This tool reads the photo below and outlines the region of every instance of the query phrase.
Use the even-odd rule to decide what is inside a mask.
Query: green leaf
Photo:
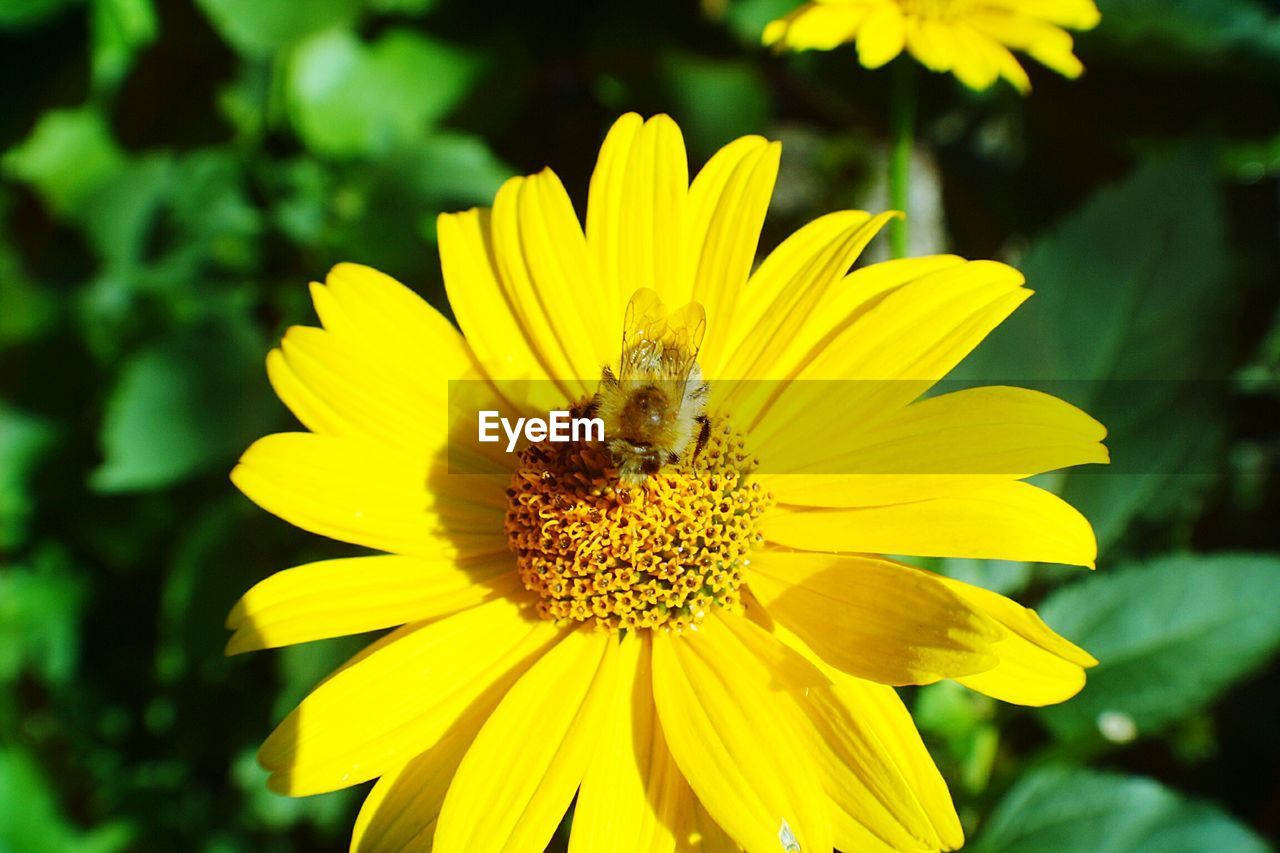
[[[770,21],[784,16],[803,5],[799,0],[733,0],[728,5],[725,17],[729,27],[743,45],[759,49],[764,29]]]
[[[1225,387],[1221,328],[1234,296],[1224,282],[1228,262],[1222,205],[1215,181],[1216,167],[1212,152],[1198,145],[1151,161],[1119,184],[1102,191],[1035,244],[1020,265],[1035,296],[990,336],[954,374],[955,379],[1047,383],[1045,389],[1068,398],[1107,425],[1112,469],[1092,467],[1064,475],[1059,492],[1091,520],[1104,547],[1117,539],[1135,517],[1163,518],[1194,502],[1221,466],[1221,394]]]
[[[152,0],[92,0],[92,16],[91,20],[93,44],[92,59],[94,85],[100,88],[111,89],[118,85],[128,71],[136,54],[154,40],[158,31],[158,23]]]
[[[72,571],[61,552],[55,548],[45,547],[37,551],[30,566],[10,566],[0,573],[0,683],[11,683],[24,673],[30,673],[50,685],[66,685],[75,677],[79,647],[79,618],[86,601],[84,585]]]
[[[28,520],[36,506],[32,485],[32,480],[37,467],[47,455],[53,444],[55,429],[52,424],[7,406],[0,400],[0,552],[17,548],[26,538]]]
[[[270,791],[267,786],[268,772],[260,767],[256,758],[256,749],[247,749],[235,758],[231,773],[236,784],[245,794],[247,811],[253,822],[273,830],[279,830],[302,823],[315,824],[325,835],[335,835],[346,830],[345,824],[349,819],[359,788],[349,788],[301,798],[283,796]]]
[[[346,26],[354,21],[360,9],[361,0],[197,0],[198,4],[225,40],[245,54],[265,56],[315,33],[332,28]]]
[[[83,213],[86,202],[98,188],[124,164],[125,157],[112,137],[104,118],[92,108],[66,110],[55,110],[44,113],[28,138],[4,156],[2,167],[6,175],[31,185],[50,209],[59,216],[70,217]]]
[[[666,85],[675,106],[674,114],[694,150],[706,154],[713,152],[728,139],[760,132],[767,121],[769,108],[768,90],[762,75],[755,66],[744,60],[721,60],[682,54],[672,54],[664,59],[663,66]]]
[[[1090,38],[1124,51],[1125,59],[1159,63],[1178,63],[1188,56],[1206,59],[1217,59],[1239,48],[1259,48],[1280,56],[1280,22],[1257,0],[1098,0],[1103,22]]]
[[[290,63],[287,86],[289,111],[295,128],[308,147],[316,153],[337,157],[379,154],[420,137],[429,126],[445,116],[464,96],[479,69],[476,59],[463,50],[407,30],[393,29],[373,44],[365,44],[349,31],[332,31],[316,36],[298,47]]]
[[[15,29],[33,26],[79,0],[0,0],[0,28]]]
[[[1210,804],[1186,798],[1152,780],[1078,768],[1048,766],[1023,776],[998,804],[973,843],[965,848],[976,853],[1014,853],[1018,851],[1054,851],[1058,853],[1092,853],[1103,849],[1131,853],[1266,853],[1268,847],[1252,832]]]
[[[378,13],[392,15],[419,16],[431,11],[439,4],[440,0],[369,0],[368,5],[371,10]]]
[[[1280,645],[1280,621],[1275,620],[1276,602],[1280,600],[1280,557],[1268,555],[1226,554],[1172,556],[1144,565],[1106,570],[1056,592],[1037,610],[1050,626],[1097,657],[1099,665],[1089,671],[1085,689],[1069,702],[1040,710],[1043,720],[1062,738],[1096,737],[1100,728],[1105,736],[1117,726],[1134,734],[1150,733],[1207,705],[1226,687],[1264,662]]]
[[[441,211],[491,203],[498,188],[512,173],[511,167],[497,159],[480,138],[463,134],[436,132],[424,139],[400,148],[380,158],[340,168],[328,168],[312,159],[290,162],[279,172],[289,190],[275,212],[279,226],[298,242],[322,246],[336,258],[377,258],[379,266],[389,273],[410,277],[419,283],[424,257],[423,239],[433,240],[436,217]]]
[[[104,492],[124,492],[162,488],[211,467],[230,466],[236,454],[266,429],[270,421],[262,360],[265,347],[247,318],[231,316],[220,322],[207,322],[139,353],[127,362],[109,399],[100,435],[105,461],[90,477],[91,487]]]
[[[86,235],[100,257],[110,265],[131,266],[142,261],[149,231],[166,198],[173,188],[174,174],[173,158],[166,153],[155,153],[126,162],[98,188],[93,196],[93,203],[86,208],[83,225]]]
[[[0,850],[28,853],[62,853],[71,849],[83,853],[109,853],[126,848],[132,839],[128,827],[122,823],[109,824],[84,835],[61,813],[54,788],[36,763],[23,752],[13,749],[0,749]]]
[[[407,177],[425,198],[435,202],[465,205],[490,203],[503,182],[513,174],[513,169],[495,156],[484,140],[477,136],[442,131],[433,134],[412,147],[406,154]]]

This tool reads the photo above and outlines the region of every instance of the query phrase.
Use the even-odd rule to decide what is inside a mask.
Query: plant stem
[[[889,162],[889,198],[891,207],[909,217],[910,166],[914,131],[916,104],[914,69],[912,63],[905,57],[900,57],[894,64],[891,97],[891,130],[892,138]],[[902,218],[890,222],[890,248],[894,258],[906,257],[908,249],[908,218]]]

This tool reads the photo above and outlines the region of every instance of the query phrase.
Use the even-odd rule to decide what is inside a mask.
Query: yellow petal
[[[675,637],[660,633],[653,636],[653,693],[663,731],[678,767],[711,817],[739,844],[749,850],[778,850],[782,839],[793,833],[802,850],[832,850],[831,830],[823,795],[801,732],[803,724],[790,704],[776,699],[777,679],[722,622],[730,615],[719,614],[703,622],[698,632]]]
[[[473,209],[465,212],[439,215],[437,222],[437,234],[441,264],[450,305],[477,359],[489,375],[502,379],[523,380],[546,379],[549,375],[548,366],[540,360],[505,295],[498,279],[491,228],[491,212],[486,209]]]
[[[402,850],[430,849],[443,799],[458,765],[483,721],[483,717],[474,715],[462,718],[463,725],[456,726],[434,747],[381,777],[366,798],[354,824],[350,847],[351,853],[398,853]]]
[[[843,211],[823,216],[800,229],[769,254],[751,278],[740,303],[727,350],[733,353],[724,366],[728,379],[787,379],[794,375],[805,354],[831,333],[832,323],[850,312],[839,282],[867,244],[895,214],[872,215],[861,211]]]
[[[1064,701],[1078,693],[1085,683],[1084,670],[1098,663],[1093,657],[1051,630],[1034,611],[996,593],[947,578],[940,579],[970,606],[980,610],[999,623],[1006,631],[1006,638],[997,645],[995,652],[999,660],[997,666],[983,673],[958,679],[964,685],[1003,701],[1024,705],[1041,706]]]
[[[333,675],[306,698],[264,742],[258,761],[273,774],[267,783],[277,792],[303,796],[350,786],[387,773],[434,746],[455,726],[472,724],[460,719],[474,715],[483,718],[506,692],[510,685],[563,635],[549,622],[529,617],[515,601],[499,599],[407,631]]]
[[[930,17],[911,16],[907,18],[906,35],[906,44],[913,56],[929,69],[940,72],[949,70],[952,66],[956,46],[949,25]]]
[[[964,23],[956,23],[952,28],[955,50],[953,58],[952,71],[962,84],[976,91],[981,91],[990,87],[999,78],[999,68],[991,55],[985,48],[985,37]]]
[[[443,449],[448,439],[447,407],[448,377],[427,378],[420,370],[421,362],[387,361],[372,348],[351,339],[318,329],[298,326],[288,330],[280,346],[284,363],[277,370],[286,370],[345,425],[350,427],[334,434],[361,437],[394,445],[422,459]]]
[[[317,562],[282,571],[258,583],[240,600],[227,619],[227,627],[235,631],[225,650],[233,654],[376,630],[445,616],[503,595],[518,593],[521,587],[511,554],[500,553],[463,562],[449,559],[393,556],[360,557]]]
[[[763,454],[772,451],[772,443],[800,433],[813,442],[834,432],[845,432],[895,412],[927,391],[1030,295],[1019,272],[996,262],[979,261],[941,267],[873,299],[868,305],[854,310],[851,320],[825,339],[825,345],[815,348],[791,383],[779,384],[763,413],[750,426],[754,446]]]
[[[617,672],[616,639],[584,627],[573,632],[536,664],[513,686],[481,729],[458,768],[442,807],[434,841],[437,849],[465,851],[543,850],[572,800],[603,731]]]
[[[619,649],[618,676],[610,699],[602,736],[585,774],[577,799],[569,845],[570,853],[592,853],[603,850],[633,850],[637,853],[669,853],[676,848],[676,834],[680,817],[690,809],[694,797],[674,763],[662,735],[653,703],[651,681],[651,652],[648,637],[633,635],[623,638]]]
[[[796,505],[835,507],[873,506],[918,501],[976,491],[988,485],[1081,464],[1108,462],[1107,450],[1100,443],[1106,432],[1100,423],[1070,404],[1039,391],[995,386],[958,391],[919,401],[882,420],[861,428],[857,425],[832,436],[784,437],[760,450],[770,461],[770,470],[785,473],[759,477],[779,502]]]
[[[883,66],[899,54],[904,46],[906,29],[903,15],[897,3],[884,3],[871,9],[858,30],[857,45],[859,60],[864,67],[873,69]]]
[[[798,377],[804,379],[874,379],[939,378],[947,372],[1000,321],[985,315],[989,307],[1012,300],[1016,307],[1029,293],[1022,288],[1024,277],[1011,267],[993,261],[970,261],[960,265],[945,265],[888,293],[849,323]],[[979,319],[986,320],[971,327]]]
[[[665,114],[644,121],[634,113],[619,118],[605,139],[591,182],[587,214],[587,241],[598,263],[604,290],[618,307],[619,323],[623,307],[637,288],[652,287],[673,307],[683,304],[679,297],[689,184],[687,156],[679,127]]]
[[[326,278],[325,285],[312,285],[312,295],[316,309],[326,330],[371,354],[384,363],[417,365],[420,372],[440,381],[464,376],[474,370],[474,361],[466,342],[447,319],[412,291],[390,277],[368,267],[349,263],[336,265]]]
[[[1071,35],[1053,24],[1029,15],[1003,14],[993,11],[977,11],[967,20],[973,30],[1008,47],[1023,51],[1048,67],[1070,78],[1078,77],[1083,70],[1083,66],[1073,52],[1073,40]]]
[[[817,667],[830,683],[791,694],[812,725],[813,751],[830,801],[836,847],[841,850],[908,849],[953,849],[963,845],[963,834],[947,787],[917,732],[913,720],[893,688],[859,679],[831,667],[780,623],[771,622],[772,633]]]
[[[990,486],[973,493],[906,504],[834,510],[806,510],[781,507],[763,517],[761,525],[765,539],[785,546],[807,550],[931,556],[946,556],[1060,563],[1093,567],[1096,556],[1096,540],[1089,522],[1067,503],[1048,492],[1020,481]]]
[[[796,50],[814,49],[828,50],[853,39],[867,14],[870,5],[857,3],[807,3],[784,17],[771,22],[766,27],[763,34],[763,44]]]
[[[506,503],[504,478],[479,475],[453,475],[383,447],[359,441],[304,433],[282,433],[261,438],[245,452],[230,478],[253,502],[294,525],[314,533],[376,549],[417,556],[470,556],[494,553],[505,538],[501,524]]]
[[[999,71],[1001,77],[1005,79],[1021,93],[1026,95],[1031,89],[1031,82],[1025,70],[1014,55],[1005,47],[995,40],[986,42],[985,47]]]
[[[693,796],[690,790],[687,806],[681,811],[676,834],[679,841],[675,849],[682,853],[739,853],[743,850],[711,817],[704,807]]]
[[[359,437],[366,434],[366,426],[359,420],[359,413],[352,413],[337,409],[305,384],[288,365],[280,349],[273,349],[268,353],[266,364],[269,381],[276,394],[303,426],[312,432],[339,437]]]
[[[796,552],[756,551],[744,576],[751,590],[771,616],[792,631],[827,662],[851,674],[886,685],[924,684],[992,669],[997,661],[992,648],[1004,635],[989,617],[969,606],[933,575],[874,558]]]
[[[493,246],[503,292],[533,350],[571,401],[593,393],[602,366],[612,360],[621,332],[622,315],[612,303],[605,307],[586,242],[564,187],[550,169],[526,178],[512,178],[499,190],[492,213]]]
[[[701,356],[704,372],[716,374],[733,328],[736,304],[749,275],[777,175],[781,146],[751,135],[739,139],[722,148],[697,175],[689,191],[688,224],[685,231],[684,268],[683,278],[690,284],[690,293],[677,296],[674,304],[682,304],[692,297],[704,306],[708,319],[708,329],[702,345]]]
[[[1101,16],[1094,0],[1036,0],[1004,0],[1003,5],[1020,15],[1064,27],[1085,30],[1092,28],[1100,22]]]

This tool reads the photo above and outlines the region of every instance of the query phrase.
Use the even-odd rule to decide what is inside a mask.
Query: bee
[[[695,457],[710,435],[710,422],[705,412],[710,385],[703,379],[697,358],[706,326],[704,307],[694,301],[670,314],[656,291],[643,287],[632,296],[625,314],[621,355],[617,374],[606,364],[591,409],[605,424],[604,438],[623,485],[637,486],[664,465],[677,463],[696,439]]]

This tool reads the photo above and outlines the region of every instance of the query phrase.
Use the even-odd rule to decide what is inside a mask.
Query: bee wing
[[[697,359],[706,329],[706,316],[704,307],[700,303],[691,302],[669,315],[667,322],[667,327],[663,342],[664,346],[663,369],[664,378],[684,380],[690,375]]]
[[[654,341],[661,340],[668,316],[665,304],[657,292],[650,288],[641,288],[634,293],[629,302],[625,313],[622,346],[624,357],[626,352],[645,341]]]
[[[706,327],[705,309],[693,301],[670,315],[660,296],[651,288],[640,288],[631,298],[625,314],[619,379],[686,379],[693,369]]]

